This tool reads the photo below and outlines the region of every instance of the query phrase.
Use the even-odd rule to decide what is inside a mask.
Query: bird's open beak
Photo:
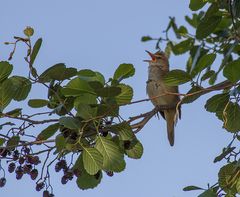
[[[149,55],[151,58],[151,60],[144,60],[142,61],[147,62],[156,61],[156,59],[155,55],[150,52],[146,50],[145,50]]]

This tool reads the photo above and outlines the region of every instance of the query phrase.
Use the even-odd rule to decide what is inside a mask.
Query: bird
[[[159,50],[155,53],[153,53],[146,51],[151,58],[151,60],[143,60],[149,63],[148,70],[148,79],[147,83],[146,88],[147,93],[152,103],[155,107],[159,107],[159,112],[166,121],[167,127],[167,132],[168,140],[171,146],[175,145],[174,144],[174,128],[177,122],[178,118],[181,119],[181,111],[180,107],[176,108],[177,105],[180,100],[180,98],[178,94],[178,90],[178,86],[169,86],[164,82],[164,78],[169,71],[169,63],[168,58],[164,52]],[[172,93],[177,93],[177,94],[170,94]],[[166,108],[164,110],[163,106]]]

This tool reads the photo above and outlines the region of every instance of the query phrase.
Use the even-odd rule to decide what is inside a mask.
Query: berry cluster
[[[28,153],[30,153],[30,149],[26,147],[23,147],[20,153],[18,150],[13,151],[12,156],[12,161],[8,166],[8,171],[9,173],[13,173],[15,170],[16,175],[16,179],[19,180],[23,177],[24,174],[29,174],[32,180],[34,180],[36,179],[38,175],[38,170],[34,168],[37,165],[41,162],[38,156],[33,156]]]
[[[16,179],[19,180],[23,177],[24,174],[26,174],[30,175],[31,179],[34,180],[36,179],[38,175],[38,171],[35,167],[41,162],[38,156],[35,156],[30,154],[31,150],[29,147],[25,146],[23,146],[20,151],[16,149],[2,149],[0,150],[0,154],[1,158],[7,158],[9,163],[8,166],[8,172],[11,173],[15,172],[16,176]],[[6,178],[5,177],[1,177],[3,178],[0,178],[0,187],[1,187],[5,186],[6,182]]]
[[[79,177],[81,175],[81,171],[78,169],[73,169],[67,166],[67,164],[66,160],[62,159],[58,161],[55,166],[55,170],[56,172],[60,172],[62,170],[64,174],[63,175],[61,179],[61,183],[64,184],[65,184],[70,180],[72,180],[74,176]]]

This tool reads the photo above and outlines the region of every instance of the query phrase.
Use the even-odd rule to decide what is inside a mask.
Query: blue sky
[[[189,14],[188,1],[170,0],[166,1],[160,0],[124,0],[118,1],[104,0],[100,1],[94,0],[85,1],[81,0],[60,1],[54,0],[49,1],[45,0],[39,1],[22,0],[18,1],[9,0],[1,2],[0,23],[1,28],[0,45],[0,60],[6,60],[10,51],[10,47],[3,45],[4,41],[11,41],[14,35],[22,36],[22,31],[27,25],[35,28],[35,39],[43,37],[43,44],[36,62],[37,68],[40,72],[56,63],[63,62],[68,66],[82,69],[86,68],[101,71],[106,77],[111,77],[120,63],[133,63],[136,69],[136,73],[134,77],[125,81],[134,88],[134,100],[147,98],[145,88],[147,77],[147,64],[141,60],[148,58],[144,50],[154,51],[155,43],[142,43],[140,40],[142,35],[151,35],[157,38],[167,26],[169,16],[175,16],[178,23],[184,23],[184,15]],[[222,147],[230,141],[231,135],[226,133],[222,128],[221,122],[216,119],[213,114],[206,112],[203,107],[209,95],[203,97],[194,103],[182,107],[182,119],[178,124],[176,130],[176,142],[174,147],[169,146],[166,135],[166,126],[164,121],[153,118],[138,135],[144,146],[144,156],[139,160],[127,159],[127,166],[125,171],[112,177],[104,177],[101,184],[95,189],[84,191],[79,190],[74,181],[62,186],[60,182],[60,174],[52,174],[52,180],[55,196],[69,196],[73,197],[82,196],[88,197],[99,196],[113,196],[118,197],[135,195],[139,197],[152,196],[185,197],[195,196],[196,192],[183,192],[182,188],[188,185],[195,185],[207,187],[207,183],[214,184],[217,180],[217,175],[220,164],[213,164],[214,157],[220,153]],[[0,196],[7,197],[19,195],[24,196],[40,196],[43,194],[35,192],[35,183],[25,176],[21,181],[17,181],[13,175],[9,175],[6,186],[0,190]],[[23,60],[25,54],[24,47],[19,46],[16,54],[12,62],[15,67],[14,74],[26,76],[27,68]],[[126,107],[122,111],[124,118],[149,111],[152,107],[150,102],[146,102]],[[170,60],[171,68],[177,68],[184,69],[186,60],[184,56],[172,56]],[[35,88],[29,98],[44,98],[45,92]],[[189,88],[189,84],[180,87],[180,91],[184,93]],[[13,103],[8,109],[15,108]]]

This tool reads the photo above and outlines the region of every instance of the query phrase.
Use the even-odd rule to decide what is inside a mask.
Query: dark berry
[[[48,190],[44,190],[46,191],[43,191],[43,197],[49,197],[50,195],[50,194]]]
[[[73,175],[74,175],[72,171],[73,170],[67,170],[64,175],[64,177],[65,175],[67,179],[72,180],[73,179]]]
[[[30,148],[26,147],[24,147],[23,150],[25,153],[25,154],[29,154],[30,152]]]
[[[99,179],[100,175],[100,171],[99,171],[93,176],[97,179]]]
[[[23,172],[29,174],[31,171],[32,167],[33,166],[29,164],[25,164],[23,167]]]
[[[105,124],[107,125],[111,125],[111,121],[106,121]]]
[[[7,156],[8,152],[6,149],[0,149],[0,156],[5,157]]]
[[[113,171],[107,171],[106,174],[111,177],[114,175]]]
[[[71,132],[71,130],[67,129],[66,129],[62,131],[63,137],[66,138],[70,136]]]
[[[11,162],[8,167],[8,172],[10,173],[14,172],[15,168],[16,168],[16,164],[12,162]]]
[[[14,155],[19,156],[19,151],[17,150],[16,149],[13,153]]]
[[[36,185],[36,189],[35,187],[36,191],[39,191],[43,189],[45,184],[43,183],[45,182],[41,182],[37,184]]]
[[[30,176],[32,180],[35,180],[37,178],[38,174],[38,170],[37,169],[33,169],[32,171],[31,169]]]
[[[81,175],[81,170],[77,169],[74,169],[73,172],[76,177],[80,177]]]
[[[55,171],[58,172],[62,169],[60,162],[57,162],[55,166]]]
[[[63,170],[67,170],[67,165],[66,160],[60,160],[60,165]]]
[[[38,165],[40,162],[41,164],[41,162],[38,156],[34,156],[32,160],[32,161],[34,165]]]
[[[4,177],[3,176],[0,180],[0,187],[4,187],[6,183],[6,178]]]
[[[73,132],[72,134],[71,132],[70,139],[74,140],[74,141],[78,139],[78,136],[76,132]]]
[[[19,164],[23,164],[25,161],[24,157],[20,157],[19,160]]]
[[[19,158],[19,154],[18,150],[16,150],[14,151],[12,156],[14,161],[17,161]]]
[[[21,166],[18,166],[15,171],[16,175],[16,179],[19,180],[21,179],[24,173],[23,174],[23,170]]]
[[[68,178],[64,175],[61,179],[61,182],[63,185],[67,183],[68,182]]]
[[[14,155],[13,155],[12,159],[15,161],[19,160],[18,159],[18,156]]]
[[[103,131],[102,133],[103,137],[105,137],[109,134],[108,133],[107,131]]]
[[[131,141],[124,141],[124,147],[126,150],[130,149]]]

